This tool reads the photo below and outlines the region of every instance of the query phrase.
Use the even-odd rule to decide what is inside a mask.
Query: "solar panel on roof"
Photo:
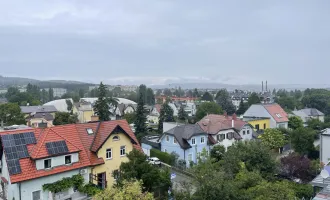
[[[69,153],[67,152],[69,151],[67,146],[64,140],[63,141],[59,141],[51,142],[46,143],[46,148],[48,152],[48,154],[53,155],[65,153]]]
[[[8,160],[7,162],[9,173],[12,175],[21,173],[21,169],[20,164],[18,159],[11,159],[13,160]]]

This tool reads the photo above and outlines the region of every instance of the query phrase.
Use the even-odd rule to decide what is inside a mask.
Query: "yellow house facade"
[[[115,177],[114,179],[113,172],[120,169],[119,168],[122,162],[128,162],[128,159],[126,155],[127,154],[133,150],[133,146],[130,139],[127,135],[123,133],[118,133],[120,134],[115,134],[111,135],[103,145],[98,151],[97,154],[98,158],[103,158],[105,163],[105,164],[97,166],[92,169],[92,174],[96,174],[101,177],[101,174],[105,174],[106,179],[107,183],[106,185],[108,189],[109,188],[112,187],[115,182]],[[97,180],[93,180],[93,184],[98,184]]]
[[[252,125],[255,131],[262,130],[266,130],[264,129],[270,128],[270,118],[251,118],[247,119],[242,119],[247,122],[251,125]]]

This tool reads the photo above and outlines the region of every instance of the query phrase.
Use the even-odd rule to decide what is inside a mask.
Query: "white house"
[[[252,126],[246,122],[243,121],[237,118],[235,114],[232,116],[211,114],[206,116],[201,120],[198,123],[200,127],[212,137],[215,144],[219,144],[223,145],[226,149],[232,145],[235,141],[240,140],[252,140],[254,131]]]
[[[306,109],[296,110],[292,111],[294,115],[300,117],[303,121],[306,126],[308,120],[313,119],[317,119],[321,121],[322,122],[324,122],[324,113],[314,108],[304,108]]]

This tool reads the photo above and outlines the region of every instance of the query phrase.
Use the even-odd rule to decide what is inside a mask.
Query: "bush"
[[[169,154],[165,152],[160,151],[156,149],[151,149],[150,152],[150,157],[156,157],[162,161],[163,162],[170,165],[174,165],[175,163],[175,159],[176,159],[174,154]]]

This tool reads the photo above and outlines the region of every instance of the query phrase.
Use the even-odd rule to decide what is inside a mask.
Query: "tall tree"
[[[16,125],[25,124],[25,121],[24,116],[21,112],[21,110],[18,104],[16,103],[8,103],[4,104],[0,104],[0,123],[2,122],[7,126],[12,125]]]
[[[193,97],[198,98],[196,97],[200,97],[200,96],[199,92],[197,88],[195,88],[193,92]]]
[[[84,98],[85,91],[83,90],[85,89],[79,89],[79,96],[80,98]]]
[[[142,84],[138,87],[137,93],[138,95],[138,99],[140,99],[141,94],[142,96],[143,102],[146,103],[147,101],[147,89],[146,85]]]
[[[147,113],[144,106],[145,104],[143,99],[143,95],[140,94],[139,97],[139,99],[137,107],[136,116],[134,124],[135,128],[135,134],[139,137],[137,138],[141,138],[147,133],[146,120],[147,122],[146,113]]]
[[[178,113],[178,119],[182,121],[184,121],[188,119],[188,114],[186,113],[183,105],[181,105],[179,110]]]
[[[249,96],[248,101],[248,105],[251,106],[251,105],[260,103],[260,99],[257,93],[254,92]]]
[[[41,99],[43,104],[46,104],[44,103],[48,102],[49,96],[46,90],[44,89],[42,89]]]
[[[271,149],[276,149],[280,148],[284,146],[286,141],[285,142],[285,137],[281,131],[277,129],[266,129],[264,133],[265,134],[260,135],[259,137],[263,143]]]
[[[192,90],[188,90],[186,93],[186,96],[189,97],[193,97],[193,93]]]
[[[165,96],[172,96],[172,93],[170,89],[166,88],[166,90],[165,88],[163,92]]]
[[[105,85],[101,82],[99,87],[98,90],[99,95],[97,100],[94,105],[94,110],[95,114],[97,114],[99,118],[99,120],[104,121],[109,121],[110,119],[110,109],[109,100],[107,96],[106,95],[106,90],[107,90]]]
[[[49,91],[49,101],[53,101],[54,99],[54,92],[52,88],[50,86],[48,93]]]
[[[154,105],[155,103],[155,96],[153,90],[151,88],[147,88],[146,95],[146,100],[147,100],[146,104],[149,105]]]
[[[173,110],[169,105],[167,100],[162,106],[161,110],[160,111],[159,121],[158,128],[159,133],[162,133],[163,131],[163,122],[172,122],[176,121],[174,119],[173,113],[175,112]]]
[[[166,192],[170,185],[171,185],[170,176],[169,172],[161,169],[149,164],[147,160],[147,156],[139,151],[134,148],[127,156],[129,162],[122,162],[120,166],[120,174],[117,180],[118,185],[122,185],[124,181],[138,180],[142,180],[144,189],[147,191],[152,191],[157,188],[162,187],[166,188]]]
[[[299,128],[303,128],[303,122],[301,118],[296,116],[292,116],[288,118],[290,119],[289,120],[288,124],[289,128],[294,129],[294,130]]]
[[[200,120],[205,116],[208,114],[223,114],[223,110],[222,109],[217,103],[213,102],[202,102],[197,109],[196,116],[196,120]]]
[[[249,107],[247,103],[243,102],[243,100],[241,99],[238,110],[235,112],[239,115],[241,115],[245,113],[245,112]]]
[[[212,102],[213,101],[213,97],[209,92],[205,92],[201,98],[201,100]]]
[[[299,128],[291,132],[293,133],[290,135],[292,145],[294,150],[298,153],[302,155],[307,154],[312,151],[314,150],[314,143],[315,131],[309,128]]]
[[[216,101],[221,107],[221,108],[229,114],[231,114],[230,115],[235,113],[236,109],[232,102],[231,98],[230,98],[229,94],[226,89],[221,89],[216,95]]]

